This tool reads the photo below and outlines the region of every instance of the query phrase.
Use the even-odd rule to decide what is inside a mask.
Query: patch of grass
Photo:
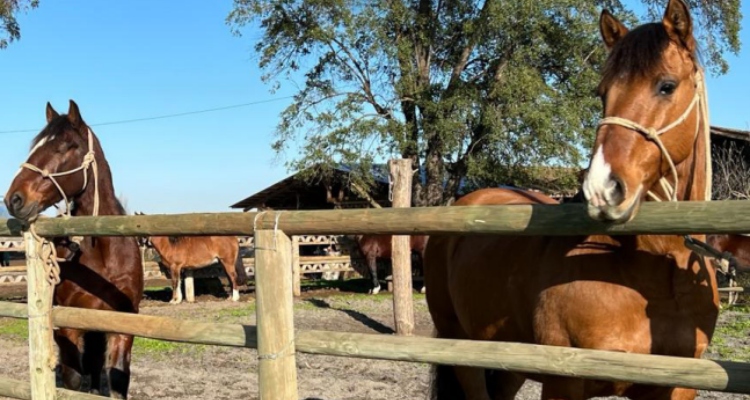
[[[256,312],[256,302],[250,302],[252,303],[242,304],[242,307],[232,308],[223,309],[218,311],[217,314],[220,317],[236,317],[238,318],[250,316]]]
[[[152,339],[148,338],[136,337],[133,346],[133,353],[140,355],[164,355],[177,353],[184,354],[196,354],[201,353],[206,350],[207,345],[199,345],[186,343],[182,343]]]
[[[0,321],[0,335],[5,336],[9,336],[17,339],[28,340],[28,323],[26,319],[2,318]]]
[[[710,350],[718,354],[721,359],[725,360],[746,362],[750,361],[750,349],[746,343],[750,334],[750,316],[745,313],[733,313],[729,316],[730,320],[725,323],[718,325],[715,332],[710,346]],[[734,307],[731,311],[738,311]]]

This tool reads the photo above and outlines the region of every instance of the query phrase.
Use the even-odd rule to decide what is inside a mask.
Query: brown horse
[[[707,235],[706,243],[708,244],[720,252],[728,252],[736,259],[738,271],[750,271],[750,236],[734,234],[715,234],[713,235]]]
[[[392,235],[385,235],[369,234],[367,235],[356,235],[354,239],[356,243],[356,248],[366,261],[372,282],[372,287],[369,292],[371,294],[378,294],[381,289],[377,273],[377,259],[386,259],[390,260],[392,256]],[[424,251],[429,237],[425,235],[412,235],[410,238],[410,249],[413,255],[418,259],[418,263],[414,264],[413,270],[422,270]],[[421,290],[424,292],[427,285]]]
[[[73,216],[96,215],[126,215],[115,195],[110,168],[97,138],[81,117],[78,106],[71,100],[67,115],[60,115],[47,103],[47,126],[34,138],[30,155],[12,182],[5,198],[6,207],[14,217],[33,222],[42,211],[62,200],[71,201],[73,205],[68,208]],[[70,262],[60,262],[61,280],[54,290],[54,304],[63,306],[137,313],[143,293],[143,268],[138,245],[134,237],[84,237]],[[91,391],[97,393],[101,388],[101,373],[103,368],[106,374],[107,389],[113,398],[127,398],[130,379],[130,365],[133,336],[107,333],[89,332],[61,327],[53,333],[59,349],[63,384],[67,389],[82,390],[82,375],[91,374]]]
[[[218,262],[222,264],[232,286],[232,294],[230,298],[233,302],[239,301],[239,286],[247,283],[247,277],[242,260],[239,256],[239,242],[237,236],[153,236],[140,239],[143,245],[153,248],[159,255],[162,264],[169,269],[173,293],[170,304],[178,304],[182,302],[181,277],[182,269],[198,269],[210,266]],[[144,215],[142,212],[135,215]]]
[[[600,235],[569,237],[432,235],[425,251],[425,284],[430,287],[426,298],[439,338],[523,342],[547,345],[700,358],[708,345],[718,316],[719,302],[713,266],[685,247],[683,236],[662,235],[612,236]],[[606,10],[601,13],[600,29],[609,54],[600,88],[605,117],[598,128],[592,159],[582,186],[590,217],[614,224],[632,219],[647,193],[664,198],[701,201],[707,198],[708,138],[703,92],[702,71],[696,60],[690,13],[683,0],[670,0],[662,22],[643,25],[630,31]],[[617,394],[635,399],[694,399],[696,390],[543,375],[530,375],[465,367],[436,366],[431,390],[434,399],[511,400],[528,377],[543,382],[542,399],[580,399]],[[529,204],[557,204],[552,198],[516,190],[487,189],[473,192],[458,200],[454,206]],[[658,183],[665,176],[675,189]],[[695,239],[705,240],[705,235],[693,235]]]

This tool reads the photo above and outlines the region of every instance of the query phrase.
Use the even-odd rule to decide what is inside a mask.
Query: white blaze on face
[[[54,140],[56,136],[52,135],[49,135],[51,136],[44,137],[39,140],[30,151],[27,159],[27,163],[28,161],[35,152],[45,144]],[[24,168],[19,168],[14,177],[18,176],[23,169]]]
[[[593,158],[585,180],[583,186],[584,194],[587,200],[594,206],[599,207],[606,206],[608,201],[612,198],[612,193],[616,187],[616,182],[611,179],[611,166],[607,163],[603,154],[602,146],[599,146]]]

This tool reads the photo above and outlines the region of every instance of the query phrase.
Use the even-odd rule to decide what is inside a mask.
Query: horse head
[[[694,198],[685,188],[688,182],[693,189],[702,184],[690,169],[692,158],[696,152],[701,124],[705,127],[709,121],[701,121],[703,86],[702,71],[697,60],[693,26],[688,8],[683,0],[670,0],[661,22],[642,25],[631,31],[605,9],[600,15],[600,34],[609,53],[598,90],[603,106],[604,117],[599,124],[592,157],[582,185],[589,215],[598,220],[620,223],[632,219],[642,201],[648,194],[657,198],[673,200]]]
[[[68,114],[60,115],[47,103],[46,114],[47,126],[34,138],[28,158],[16,175],[9,188],[4,200],[9,213],[16,218],[32,222],[47,208],[61,201],[65,201],[68,211],[70,205],[68,200],[76,197],[87,189],[89,177],[89,167],[94,161],[94,141],[93,134],[81,116],[79,109],[74,101],[70,100]]]

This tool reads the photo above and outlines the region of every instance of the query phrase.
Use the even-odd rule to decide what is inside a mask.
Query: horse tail
[[[466,398],[460,385],[456,377],[453,367],[448,365],[432,365],[430,369],[430,379],[427,400],[465,400]]]
[[[237,276],[238,284],[240,286],[247,285],[248,281],[248,276],[244,266],[242,257],[241,252],[238,251],[237,256],[235,260],[235,268]]]
[[[430,368],[429,383],[426,400],[465,400],[465,396],[452,366],[448,365],[432,364]],[[433,329],[432,337],[438,337],[437,330]]]

